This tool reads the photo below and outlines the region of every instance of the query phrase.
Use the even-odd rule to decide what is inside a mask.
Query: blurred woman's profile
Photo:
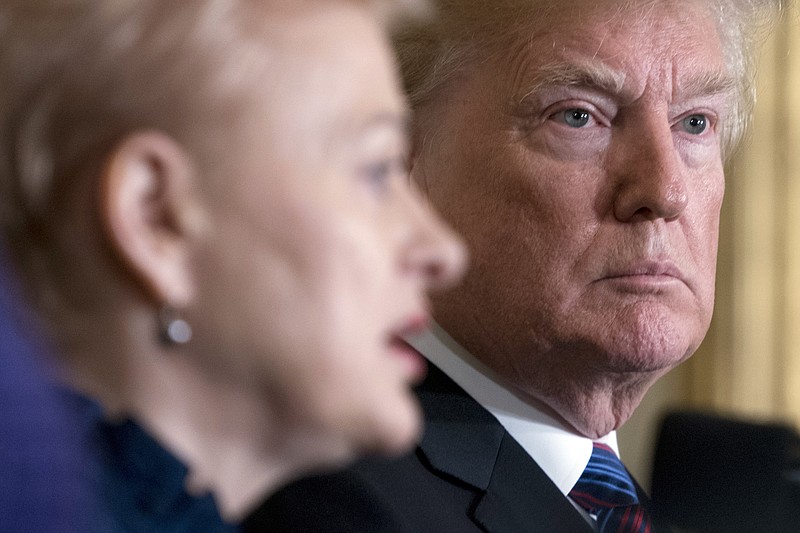
[[[372,3],[346,0],[5,0],[0,7],[0,175],[0,221],[14,261],[67,366],[71,386],[85,402],[85,415],[102,450],[98,462],[107,509],[98,518],[101,531],[225,531],[279,485],[309,470],[337,467],[363,453],[400,453],[415,443],[422,422],[410,386],[422,377],[425,364],[401,339],[425,326],[428,317],[425,291],[455,282],[464,267],[464,247],[408,187],[405,170],[407,113],[388,48]]]

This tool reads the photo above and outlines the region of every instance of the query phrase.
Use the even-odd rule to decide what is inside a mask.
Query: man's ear
[[[195,189],[197,178],[191,159],[180,144],[165,134],[153,131],[143,131],[126,136],[108,156],[101,178],[100,211],[101,222],[111,246],[123,265],[147,296],[159,304],[181,309],[193,299],[195,290],[190,261],[193,241],[200,229]]]

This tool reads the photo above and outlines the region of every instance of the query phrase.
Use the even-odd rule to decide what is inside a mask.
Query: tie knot
[[[593,514],[603,510],[638,504],[638,499],[636,489],[626,469],[612,449],[602,443],[594,443],[592,454],[585,470],[569,495],[573,500]]]

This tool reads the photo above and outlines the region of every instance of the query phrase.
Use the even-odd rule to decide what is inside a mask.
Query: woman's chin
[[[384,389],[377,399],[363,398],[359,400],[359,411],[351,410],[345,418],[340,410],[334,413],[329,410],[321,416],[316,417],[315,430],[307,431],[315,437],[307,440],[316,453],[326,458],[318,464],[325,470],[345,467],[357,458],[364,455],[373,456],[395,457],[410,452],[421,437],[423,422],[421,410],[416,397],[409,387],[401,387],[396,394],[389,397]],[[371,407],[366,412],[362,406]]]
[[[409,391],[406,401],[402,409],[398,407],[385,415],[383,423],[379,425],[375,433],[372,446],[362,451],[364,453],[394,457],[410,452],[418,442],[421,436],[423,427],[422,413],[415,396]]]

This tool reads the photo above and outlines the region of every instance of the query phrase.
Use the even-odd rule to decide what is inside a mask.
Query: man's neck
[[[435,323],[429,331],[409,340],[410,344],[453,380],[493,415],[506,430],[542,468],[563,494],[567,494],[582,473],[591,455],[592,440],[575,431],[545,404],[517,393],[489,368],[474,357]],[[616,434],[612,432],[600,439],[617,450]]]

